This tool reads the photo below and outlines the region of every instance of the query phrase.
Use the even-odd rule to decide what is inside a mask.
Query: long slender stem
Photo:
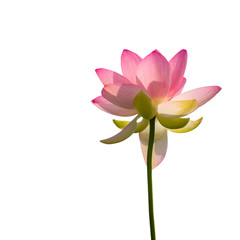
[[[154,139],[155,127],[155,116],[154,118],[150,120],[150,129],[148,146],[147,159],[147,173],[148,189],[148,193],[149,211],[150,231],[151,235],[151,240],[155,240],[156,239],[155,234],[154,216],[153,203],[153,198],[152,179],[152,155]]]

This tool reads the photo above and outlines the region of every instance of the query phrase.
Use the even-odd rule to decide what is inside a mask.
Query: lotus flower
[[[167,130],[177,133],[184,133],[194,129],[201,123],[202,118],[195,121],[183,117],[191,113],[214,97],[221,89],[219,86],[210,86],[198,88],[182,93],[186,80],[184,77],[187,61],[187,50],[181,50],[169,61],[157,50],[153,51],[143,59],[136,54],[128,50],[124,50],[121,57],[121,61],[122,75],[110,70],[102,68],[95,70],[98,76],[104,86],[101,95],[92,101],[95,106],[108,113],[119,116],[135,116],[131,122],[114,120],[115,125],[123,130],[111,138],[100,141],[107,144],[117,143],[126,139],[134,133],[139,133],[141,147],[145,161],[147,162],[147,153],[149,137],[149,120],[155,118],[155,129],[154,142],[152,156],[152,169],[160,164],[164,158],[167,148]],[[137,121],[142,118],[140,122]]]
[[[149,216],[151,240],[156,240],[155,233],[153,206],[152,169],[159,165],[164,158],[167,148],[167,130],[178,133],[182,133],[190,131],[196,128],[201,123],[202,118],[195,121],[185,117],[207,102],[219,92],[221,88],[217,86],[211,86],[198,88],[184,93],[181,93],[186,81],[184,76],[187,60],[187,54],[186,50],[181,50],[168,62],[162,54],[157,50],[153,51],[143,59],[136,54],[128,50],[124,50],[121,57],[122,75],[106,69],[97,69],[96,72],[103,84],[102,95],[92,100],[93,104],[102,110],[113,115],[124,116],[135,116],[132,121],[122,121],[114,120],[115,125],[121,129],[121,132],[110,138],[100,141],[107,144],[118,143],[130,137],[134,132],[139,134],[143,154],[147,167],[148,190]],[[140,122],[137,121],[142,118]]]

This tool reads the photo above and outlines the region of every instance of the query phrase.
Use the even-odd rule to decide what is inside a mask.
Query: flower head
[[[113,137],[100,141],[107,144],[117,143],[123,141],[134,133],[139,133],[142,151],[146,162],[147,156],[147,150],[149,134],[149,120],[156,117],[155,126],[155,133],[153,151],[153,168],[160,164],[166,154],[167,146],[167,130],[178,133],[182,133],[190,131],[196,128],[201,122],[203,118],[193,121],[184,117],[204,104],[217,94],[222,89],[217,86],[210,86],[198,88],[181,94],[186,81],[184,77],[187,61],[187,50],[180,50],[169,62],[157,49],[152,52],[143,59],[136,54],[128,50],[124,50],[121,57],[121,61],[122,75],[106,69],[101,68],[96,70],[97,75],[103,84],[102,95],[91,101],[95,106],[108,113],[119,116],[131,116],[136,115],[132,121],[120,121],[114,120],[115,125],[122,130]],[[138,123],[139,117],[143,119]]]

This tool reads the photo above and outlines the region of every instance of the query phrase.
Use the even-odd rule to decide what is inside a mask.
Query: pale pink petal
[[[205,86],[207,87],[203,87],[191,90],[173,97],[172,100],[185,100],[196,99],[198,103],[198,108],[207,102],[217,94],[221,89],[221,87],[217,86]]]
[[[137,54],[132,52],[128,50],[124,50],[122,53],[121,58],[121,65],[123,76],[124,76],[128,79],[134,84],[137,84],[136,76],[136,72],[138,64],[139,64],[142,59],[142,58],[137,55]]]
[[[101,140],[101,142],[107,144],[111,144],[118,143],[126,139],[132,135],[135,131],[137,127],[137,121],[140,116],[138,114],[124,129],[117,134],[112,137],[111,137],[107,139]]]
[[[131,116],[137,114],[137,111],[134,109],[125,109],[117,106],[111,103],[103,97],[101,96],[98,97],[92,100],[92,102],[95,106],[104,111],[111,114],[119,116]]]
[[[166,97],[170,86],[170,67],[168,62],[163,55],[162,55],[156,50],[155,50],[143,59],[139,64],[137,68],[137,77],[139,80],[147,90],[147,92],[152,99],[158,104]]]
[[[107,69],[101,68],[95,70],[99,78],[103,84],[104,85],[112,84],[123,83],[131,83],[128,79],[121,75],[113,71]]]
[[[176,54],[169,62],[171,70],[171,83],[169,91],[168,96],[169,99],[173,97],[175,95],[179,88],[183,78],[185,71],[187,63],[187,52],[186,50],[182,50]]]
[[[152,168],[154,168],[160,164],[164,158],[166,154],[167,148],[167,130],[163,127],[160,125],[158,121],[156,121],[155,124],[155,135],[153,148],[152,161]],[[145,130],[139,133],[139,135],[141,146],[142,151],[145,162],[147,165],[147,153],[148,149],[149,131],[149,125]]]
[[[133,101],[135,97],[139,91],[143,91],[142,88],[132,84],[111,84],[104,86],[104,87],[102,91],[102,96],[112,103],[120,107],[130,109],[135,109],[133,102]]]

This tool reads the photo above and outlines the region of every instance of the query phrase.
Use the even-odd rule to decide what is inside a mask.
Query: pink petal
[[[156,50],[155,50],[143,59],[139,64],[137,68],[137,76],[139,80],[147,90],[147,92],[150,96],[152,98],[155,100],[156,104],[159,104],[166,96],[168,92],[170,85],[170,67],[168,62],[163,55],[162,55]]]
[[[125,109],[117,106],[111,103],[101,96],[100,96],[91,101],[93,104],[100,109],[108,113],[119,116],[131,116],[137,114],[137,111],[134,109]]]
[[[131,83],[130,81],[121,75],[113,71],[107,69],[101,68],[95,70],[99,78],[103,84],[104,85],[120,83]]]
[[[175,95],[179,95],[182,91],[186,83],[186,78],[183,78],[180,82],[178,88],[174,94]]]
[[[123,76],[124,76],[132,82],[132,83],[137,84],[136,76],[136,72],[138,64],[139,64],[142,59],[142,58],[137,55],[137,54],[132,52],[128,50],[124,50],[122,53],[121,58],[121,65]]]
[[[169,90],[168,97],[171,98],[175,95],[179,88],[183,78],[185,71],[187,63],[187,52],[186,50],[182,50],[176,54],[169,62],[171,70],[171,85]]]
[[[104,87],[102,91],[102,96],[112,103],[120,107],[130,109],[135,109],[135,107],[133,103],[133,101],[135,97],[139,91],[142,91],[142,88],[132,84],[112,84],[104,86]]]
[[[198,103],[198,108],[207,102],[217,94],[221,89],[221,87],[217,86],[205,86],[207,87],[203,87],[191,90],[176,96],[171,99],[174,100],[185,100],[196,99]]]
[[[155,135],[153,149],[152,159],[153,163],[152,168],[154,168],[160,164],[163,160],[166,154],[167,148],[167,130],[163,127],[160,125],[158,121],[156,121],[155,124]],[[141,146],[142,151],[145,162],[146,164],[147,162],[148,140],[149,138],[149,125],[145,130],[139,133],[139,135]]]

